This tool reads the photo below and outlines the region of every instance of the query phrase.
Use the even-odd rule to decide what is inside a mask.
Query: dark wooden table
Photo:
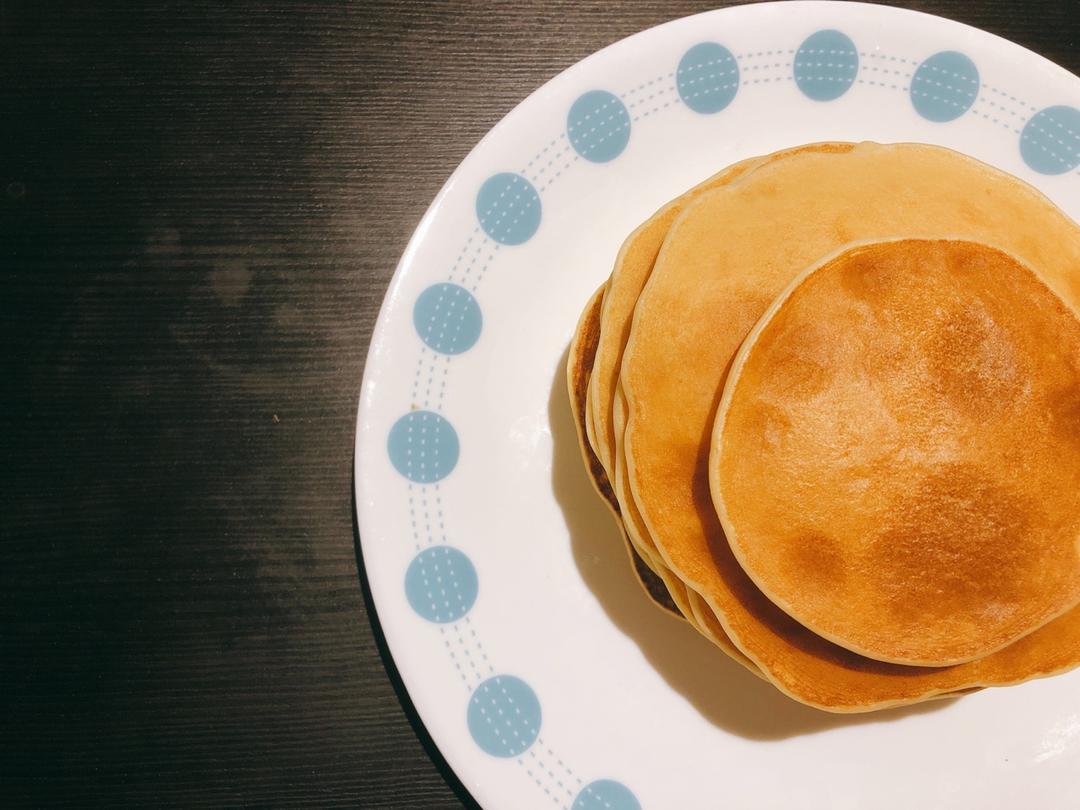
[[[506,3],[311,2],[51,3],[0,1],[0,256],[4,391],[0,435],[5,474],[2,505],[3,585],[0,596],[1,803],[45,805],[316,805],[376,808],[447,808],[470,803],[418,723],[383,645],[359,568],[351,492],[351,463],[355,411],[367,343],[386,284],[413,228],[444,180],[479,138],[533,88],[589,53],[634,31],[717,3],[589,0]],[[1013,39],[1075,71],[1080,70],[1080,19],[1073,0],[902,3],[950,16]]]

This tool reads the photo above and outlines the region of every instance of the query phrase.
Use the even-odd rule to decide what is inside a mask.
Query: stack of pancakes
[[[666,205],[625,240],[610,277],[585,307],[569,354],[568,383],[587,468],[624,531],[638,576],[655,602],[682,617],[736,660],[799,701],[834,712],[869,711],[1058,673],[1080,663],[1080,235],[1079,227],[1037,191],[1009,175],[950,150],[919,144],[827,143],[809,145],[737,163]]]

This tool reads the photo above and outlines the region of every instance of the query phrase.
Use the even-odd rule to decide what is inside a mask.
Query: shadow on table
[[[549,417],[553,443],[552,485],[570,533],[574,559],[585,582],[618,629],[633,639],[658,673],[714,725],[749,739],[774,740],[848,725],[880,723],[941,708],[951,701],[941,700],[867,714],[843,715],[827,713],[798,703],[736,663],[687,624],[655,607],[644,593],[630,567],[624,543],[608,509],[595,492],[585,472],[563,374],[567,355],[565,351],[549,397]]]
[[[355,475],[352,480],[352,499],[354,548],[364,604],[376,644],[387,674],[400,704],[414,731],[432,762],[458,798],[468,810],[483,810],[472,797],[442,755],[423,723],[411,700],[394,662],[379,621],[367,577],[361,549],[357,515]]]

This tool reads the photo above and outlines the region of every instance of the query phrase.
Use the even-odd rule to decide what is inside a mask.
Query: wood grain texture
[[[316,2],[40,3],[0,0],[0,254],[4,399],[0,422],[4,475],[0,682],[4,705],[0,774],[5,804],[449,808],[469,802],[420,729],[381,650],[358,573],[351,499],[352,439],[363,360],[381,297],[411,231],[448,175],[480,137],[532,89],[601,46],[652,25],[717,3],[589,0],[505,3]],[[952,16],[1017,41],[1076,71],[1080,26],[1070,0],[975,0],[971,3],[911,2],[903,5]]]

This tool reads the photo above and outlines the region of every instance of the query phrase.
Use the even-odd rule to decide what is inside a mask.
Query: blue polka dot
[[[572,146],[580,156],[590,161],[600,163],[610,161],[622,153],[629,141],[631,121],[627,108],[619,98],[607,91],[596,90],[585,93],[576,100],[570,109],[567,120],[567,134]]]
[[[428,287],[417,299],[413,313],[414,326],[423,342],[436,352],[453,355],[462,353],[472,347],[479,337],[482,326],[482,314],[476,299],[461,286],[450,283],[440,283]]]
[[[935,122],[948,122],[960,117],[973,105],[979,92],[980,84],[978,69],[969,57],[956,51],[944,51],[933,55],[921,63],[913,76],[910,89],[912,104],[922,117]]]
[[[573,804],[571,810],[641,810],[641,805],[631,791],[619,782],[604,779],[595,781],[587,785],[580,791]]]
[[[1080,163],[1080,110],[1070,106],[1050,106],[1036,113],[1023,128],[1020,141],[1021,154],[1025,162],[1035,171],[1045,174],[1061,174],[1076,168]]]
[[[516,245],[524,243],[534,235],[541,221],[541,204],[539,196],[532,184],[521,175],[506,172],[493,175],[481,186],[476,199],[476,212],[481,226],[487,235],[496,242],[506,245]]]
[[[445,545],[426,549],[418,554],[408,567],[405,578],[405,588],[407,599],[415,611],[426,620],[437,623],[447,623],[456,621],[466,615],[475,602],[478,594],[478,580],[474,566],[466,555],[457,549]]]
[[[739,69],[736,60],[728,49],[716,42],[702,42],[690,48],[681,59],[676,74],[677,89],[684,103],[693,111],[704,114],[717,113],[729,105],[737,93],[739,84]]]
[[[803,94],[816,101],[829,101],[841,97],[854,83],[859,67],[858,52],[852,40],[842,32],[834,30],[822,30],[813,34],[804,41],[796,53],[793,66],[795,81]]]
[[[514,676],[503,675],[488,679],[479,685],[470,699],[467,711],[468,728],[474,740],[483,751],[496,757],[514,757],[526,751],[538,737],[541,723],[541,708],[535,693],[525,682]]]
[[[459,454],[459,443],[457,435],[450,423],[438,414],[423,410],[411,412],[400,418],[391,429],[388,439],[388,452],[393,466],[404,476],[415,483],[431,483],[445,478],[455,467]]]

